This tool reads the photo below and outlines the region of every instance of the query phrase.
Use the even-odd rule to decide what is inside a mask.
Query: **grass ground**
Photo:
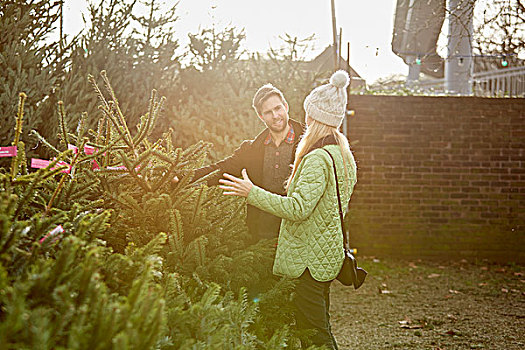
[[[454,261],[446,263],[361,258],[358,263],[370,272],[365,283],[357,292],[334,281],[331,291],[331,311],[333,332],[341,349],[434,349],[525,349],[525,267],[514,265],[496,265],[485,262]]]

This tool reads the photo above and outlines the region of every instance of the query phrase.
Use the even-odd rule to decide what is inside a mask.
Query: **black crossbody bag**
[[[358,289],[364,282],[367,275],[367,271],[357,266],[357,262],[350,249],[348,241],[347,232],[344,226],[344,220],[342,210],[341,200],[339,190],[338,180],[335,162],[334,158],[329,151],[323,148],[328,154],[332,160],[332,163],[334,171],[339,210],[344,246],[344,251],[345,255],[342,267],[336,279],[344,285],[349,286],[353,285],[354,289]]]

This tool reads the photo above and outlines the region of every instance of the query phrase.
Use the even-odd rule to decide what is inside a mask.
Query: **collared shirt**
[[[264,155],[263,166],[262,187],[271,192],[282,195],[286,195],[285,183],[291,172],[291,165],[293,162],[293,146],[295,138],[295,131],[290,123],[290,129],[284,141],[277,147],[272,139],[270,132],[264,142]],[[281,221],[280,218],[265,212],[261,212],[260,222],[265,224],[259,231],[262,238],[275,238],[278,234]]]
[[[289,124],[290,128],[284,141],[292,145],[295,139],[295,132],[290,122]],[[268,134],[264,142],[264,145],[268,145],[269,143],[273,141],[271,133],[268,133]]]

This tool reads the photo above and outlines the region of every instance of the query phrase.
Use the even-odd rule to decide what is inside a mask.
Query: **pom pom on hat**
[[[304,102],[304,108],[307,115],[313,119],[330,126],[335,127],[339,127],[344,119],[346,112],[347,97],[346,88],[348,86],[350,79],[348,73],[342,69],[332,74],[329,84],[322,85],[314,89],[306,98]]]
[[[347,72],[343,70],[339,70],[332,74],[332,75],[330,79],[330,83],[336,87],[339,88],[345,88],[348,86],[349,82],[349,76]]]

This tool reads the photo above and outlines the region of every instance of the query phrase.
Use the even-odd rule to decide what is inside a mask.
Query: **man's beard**
[[[287,124],[285,119],[283,117],[282,122],[283,123],[279,126],[276,126],[272,125],[275,123],[268,123],[267,126],[270,131],[277,133],[281,132],[286,129]]]

